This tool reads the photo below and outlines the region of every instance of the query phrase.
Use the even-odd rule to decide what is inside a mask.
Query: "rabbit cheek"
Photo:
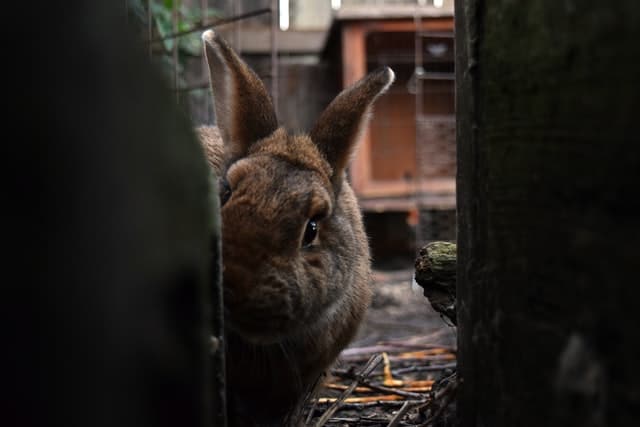
[[[228,311],[228,321],[230,328],[254,343],[268,343],[278,341],[288,334],[295,323],[296,318],[295,307],[300,305],[300,294],[295,287],[291,287],[284,281],[272,276],[262,275],[258,272],[248,272],[243,268],[225,267],[225,305]]]

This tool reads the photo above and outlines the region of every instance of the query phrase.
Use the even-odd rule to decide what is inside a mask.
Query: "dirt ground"
[[[427,336],[431,337],[434,344],[450,347],[456,347],[456,328],[447,324],[445,320],[432,308],[427,299],[423,296],[422,289],[413,282],[414,272],[413,266],[409,266],[403,269],[391,270],[375,270],[373,276],[374,296],[365,320],[356,338],[350,345],[349,348],[368,346],[384,341],[408,340]]]
[[[448,427],[456,425],[455,405],[452,401],[456,390],[455,367],[456,329],[445,322],[425,298],[420,287],[413,283],[414,271],[412,265],[401,269],[373,271],[374,296],[369,310],[357,337],[342,353],[318,392],[317,399],[308,402],[303,411],[306,425],[322,425],[334,427],[352,427],[419,426]],[[354,382],[354,375],[357,371],[366,379]],[[342,396],[345,400],[341,403],[334,402]],[[356,383],[365,386],[355,388]]]

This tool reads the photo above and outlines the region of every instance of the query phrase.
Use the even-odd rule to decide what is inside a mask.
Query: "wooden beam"
[[[411,19],[409,20],[388,20],[372,21],[366,22],[366,32],[416,32],[415,20]],[[431,18],[424,18],[421,27],[422,31],[447,32],[454,30],[454,18],[439,18],[435,19]]]
[[[362,22],[353,22],[343,26],[342,31],[342,40],[343,88],[346,88],[365,76],[366,72],[366,50],[365,39],[366,35],[365,26]],[[370,152],[371,143],[368,129],[366,129],[362,136],[360,144],[356,151],[355,156],[350,168],[350,174],[351,182],[356,193],[362,190],[371,177],[371,159]]]
[[[457,407],[460,427],[608,426],[617,427],[640,425],[640,322],[638,274],[640,151],[638,131],[640,56],[640,3],[636,0],[603,1],[582,0],[577,7],[558,7],[557,1],[515,2],[508,0],[457,0],[456,5],[456,39],[458,179],[458,374],[463,378]]]

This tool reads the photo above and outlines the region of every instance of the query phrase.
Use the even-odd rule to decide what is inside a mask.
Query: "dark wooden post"
[[[640,2],[633,0],[606,2],[595,0],[518,2],[503,0],[456,0],[458,188],[458,282],[459,372],[463,379],[459,400],[461,426],[638,426],[640,415],[640,290],[638,283],[640,228],[640,142],[638,137],[640,104]]]
[[[212,367],[213,300],[220,302],[214,287],[220,271],[216,256],[215,197],[209,170],[188,118],[175,106],[175,99],[126,24],[121,2],[87,2],[72,0],[64,4],[20,2],[6,6],[7,34],[22,34],[20,42],[8,44],[3,52],[13,65],[6,68],[3,167],[3,239],[4,257],[2,305],[2,351],[3,425],[40,426],[174,426],[207,427],[218,424],[225,407],[213,411],[212,377],[220,377]],[[24,18],[29,16],[29,29],[25,31]]]

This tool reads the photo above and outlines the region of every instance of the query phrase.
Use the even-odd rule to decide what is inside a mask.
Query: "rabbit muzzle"
[[[302,302],[303,296],[294,271],[283,270],[281,265],[277,270],[269,264],[257,265],[258,263],[226,259],[223,271],[224,303],[227,314],[226,320],[228,327],[248,340],[255,343],[268,343],[280,341],[291,334],[300,327],[300,318],[305,315]]]

